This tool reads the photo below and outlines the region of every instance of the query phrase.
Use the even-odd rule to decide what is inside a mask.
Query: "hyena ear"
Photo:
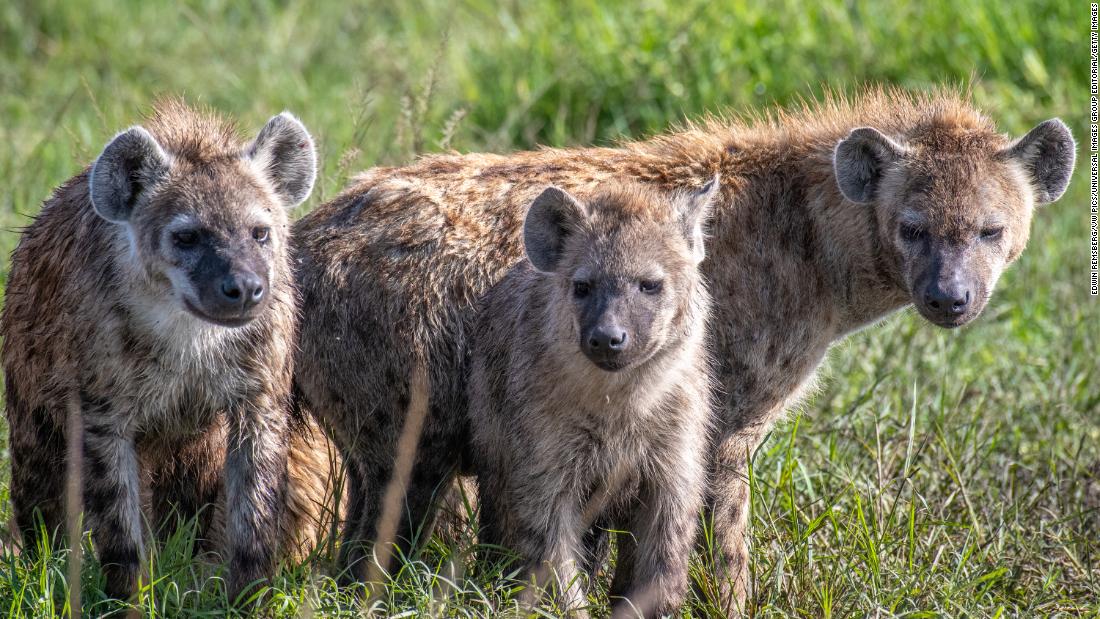
[[[97,214],[105,220],[116,223],[124,223],[129,220],[135,205],[140,196],[166,173],[170,164],[170,159],[152,135],[142,127],[135,126],[115,136],[98,157],[92,167],[89,184],[90,199]]]
[[[879,186],[884,172],[904,156],[906,148],[874,128],[864,127],[852,130],[849,135],[838,143],[834,151],[833,166],[839,188],[844,197],[854,203],[867,203],[871,202]]]
[[[533,201],[526,215],[523,230],[523,238],[527,257],[535,268],[544,272],[554,272],[561,258],[567,237],[580,229],[588,215],[585,207],[569,193],[559,188],[551,186],[546,189]]]
[[[678,205],[678,216],[682,230],[690,246],[693,256],[697,263],[702,261],[705,256],[705,242],[703,228],[712,210],[720,188],[720,177],[716,175],[700,189],[685,196]]]
[[[313,140],[304,125],[288,111],[271,118],[246,151],[246,155],[253,163],[258,171],[270,182],[286,208],[293,208],[305,200],[312,190],[316,175],[316,155]]]
[[[1067,188],[1075,166],[1076,144],[1068,127],[1060,119],[1055,118],[1046,121],[1038,125],[1002,152],[1002,156],[1017,160],[1024,166],[1036,191],[1035,199],[1038,204],[1050,203],[1061,197]]]

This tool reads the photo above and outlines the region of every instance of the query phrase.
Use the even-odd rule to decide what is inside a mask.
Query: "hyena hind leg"
[[[431,537],[435,527],[436,518],[435,509],[439,499],[445,494],[454,476],[454,467],[446,456],[420,452],[402,492],[389,492],[395,473],[393,466],[376,470],[373,476],[366,477],[366,500],[359,523],[358,544],[360,548],[379,543],[387,544],[387,550],[375,549],[372,561],[382,561],[386,570],[393,568],[395,559],[402,555],[407,556]],[[363,568],[358,566],[359,579],[365,579]]]

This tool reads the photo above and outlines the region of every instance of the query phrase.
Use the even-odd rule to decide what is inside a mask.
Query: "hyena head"
[[[148,130],[138,125],[119,134],[109,143],[93,165],[90,178],[90,199],[98,216],[125,229],[130,255],[156,291],[163,288],[163,297],[174,299],[180,310],[217,325],[236,327],[249,323],[267,307],[273,285],[287,285],[278,279],[287,279],[288,209],[302,202],[311,191],[317,169],[313,141],[304,126],[288,112],[272,117],[251,143],[238,142],[233,129],[177,103],[158,110]]]
[[[550,284],[549,308],[562,330],[574,339],[585,356],[600,369],[611,372],[633,367],[646,361],[691,329],[683,323],[693,317],[690,307],[699,288],[698,266],[704,255],[702,226],[718,187],[717,178],[698,191],[670,198],[635,184],[612,187],[583,203],[558,187],[547,188],[533,201],[525,220],[523,233],[526,253],[530,263],[547,277]]]
[[[945,119],[917,129],[910,136],[891,138],[871,127],[855,129],[834,150],[834,169],[840,190],[849,201],[869,204],[877,213],[879,244],[905,291],[922,316],[938,326],[952,328],[966,324],[982,313],[1001,273],[1023,250],[1028,239],[1033,207],[1059,199],[1067,187],[1075,162],[1075,143],[1068,129],[1058,118],[1041,123],[1022,138],[1011,142],[988,127],[970,127]]]

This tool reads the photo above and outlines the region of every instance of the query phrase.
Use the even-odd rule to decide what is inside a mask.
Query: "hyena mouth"
[[[605,358],[601,359],[591,359],[592,363],[602,370],[609,372],[617,372],[625,369],[633,365],[630,360],[613,358]]]
[[[946,329],[954,329],[962,326],[969,322],[969,318],[952,319],[941,319],[931,321],[938,327]]]
[[[243,327],[253,321],[256,316],[254,315],[233,316],[217,317],[202,311],[188,299],[184,299],[184,305],[187,311],[196,317],[212,324],[219,326],[231,328]]]
[[[591,354],[585,351],[581,351],[590,362],[601,370],[612,373],[615,373],[640,367],[654,358],[659,352],[654,350],[652,351],[633,351],[629,353],[610,355]]]
[[[936,326],[945,329],[953,329],[961,327],[969,323],[981,313],[980,310],[976,311],[971,311],[958,315],[947,315],[940,313],[925,310],[922,306],[917,306],[918,313],[926,320]]]

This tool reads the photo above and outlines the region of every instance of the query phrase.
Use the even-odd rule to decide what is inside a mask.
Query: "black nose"
[[[927,289],[924,296],[925,304],[931,308],[944,313],[957,316],[965,313],[966,309],[971,297],[971,292],[960,287],[942,287],[936,283],[931,283]]]
[[[238,306],[242,309],[248,309],[259,303],[264,298],[265,290],[263,280],[253,273],[239,273],[227,276],[223,281],[221,287],[221,293],[224,301],[231,305]]]
[[[604,351],[612,353],[617,353],[623,351],[627,345],[628,337],[625,330],[616,326],[606,327],[601,326],[593,329],[588,340],[589,347],[594,351]]]

